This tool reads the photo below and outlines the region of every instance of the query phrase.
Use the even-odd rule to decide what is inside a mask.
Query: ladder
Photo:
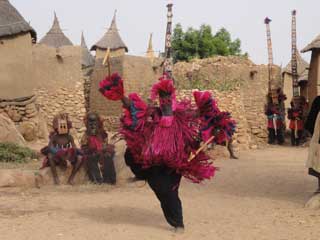
[[[271,83],[273,80],[273,52],[272,48],[271,33],[270,26],[271,18],[270,20],[267,16],[264,21],[264,22],[266,25],[267,40],[268,58],[268,77],[269,75],[268,89],[269,93],[271,90]]]
[[[292,30],[291,34],[292,42],[291,63],[292,78],[293,96],[294,97],[299,96],[299,91],[298,76],[298,72],[297,67],[298,69],[297,56],[297,44],[296,25],[296,10],[293,10],[292,13]]]

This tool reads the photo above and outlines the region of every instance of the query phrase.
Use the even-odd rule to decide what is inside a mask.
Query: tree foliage
[[[201,25],[200,29],[189,28],[184,32],[181,24],[176,24],[173,34],[172,45],[174,53],[174,61],[188,61],[194,58],[206,58],[217,55],[226,56],[232,55],[239,56],[243,56],[247,57],[247,53],[242,54],[241,49],[241,42],[238,38],[233,41],[232,42],[231,35],[225,28],[221,28],[216,34],[213,34],[210,25]]]

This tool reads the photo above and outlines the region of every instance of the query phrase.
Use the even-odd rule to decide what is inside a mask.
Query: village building
[[[300,95],[306,97],[304,98],[308,99],[307,78],[309,65],[301,56],[297,51],[297,70],[299,81],[299,85]],[[290,102],[293,96],[293,92],[292,73],[292,69],[291,60],[287,65],[282,71],[283,87],[284,94],[287,96],[287,100],[285,102],[285,107],[286,109],[290,108]]]
[[[8,0],[0,0],[0,75],[0,100],[2,99],[11,100],[19,98],[30,97],[34,94],[34,82],[32,78],[32,45],[36,40],[36,32],[25,20],[16,9],[12,6]]]
[[[81,64],[83,69],[85,68],[92,67],[94,64],[95,60],[91,53],[90,52],[85,41],[84,35],[82,31],[81,40],[81,49],[82,53]]]
[[[81,62],[82,48],[79,46],[75,46],[63,32],[60,26],[60,23],[55,12],[52,26],[45,36],[33,48],[33,61],[35,66],[33,71],[34,77],[39,87],[44,87],[53,91],[59,87],[65,86],[66,87],[72,87],[81,77]]]
[[[316,96],[318,96],[320,92],[320,41],[320,35],[319,35],[309,44],[301,51],[303,53],[311,51],[312,52],[310,66],[308,76],[308,83],[307,87],[308,91],[308,97],[309,103],[312,103]]]
[[[153,36],[154,35],[150,34],[149,43],[148,41],[148,46],[146,54],[146,57],[150,59],[152,62],[155,58],[155,52],[153,48],[152,38]]]
[[[65,46],[73,46],[72,42],[68,39],[61,29],[59,21],[57,17],[56,13],[54,13],[54,20],[53,24],[51,28],[47,33],[39,42],[39,44],[43,44],[54,48],[59,48]]]
[[[105,56],[106,52],[109,47],[111,54],[112,57],[116,57],[125,55],[125,53],[129,51],[126,45],[123,41],[118,31],[118,30],[116,22],[116,12],[115,12],[109,29],[99,41],[91,47],[91,51],[96,51],[96,59],[103,59]]]

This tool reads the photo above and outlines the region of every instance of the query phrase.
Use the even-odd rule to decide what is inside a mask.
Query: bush
[[[32,159],[37,157],[36,153],[32,150],[26,147],[22,147],[16,144],[12,143],[0,143],[0,162],[10,163],[24,163]]]

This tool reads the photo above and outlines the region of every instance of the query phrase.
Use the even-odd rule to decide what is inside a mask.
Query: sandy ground
[[[62,239],[66,240],[103,239],[131,240],[139,239],[143,240],[158,239],[193,239],[200,240],[204,239],[231,240],[272,239],[287,240],[298,239],[319,239],[320,233],[320,212],[304,208],[304,204],[312,194],[316,187],[316,180],[307,175],[304,165],[307,153],[307,148],[275,147],[243,153],[239,160],[217,160],[216,165],[222,168],[212,181],[199,185],[193,184],[184,180],[181,185],[181,197],[183,204],[186,229],[184,233],[175,233],[167,224],[163,216],[158,201],[147,185],[142,187],[142,183],[120,183],[117,187],[87,185],[71,187],[67,186],[55,187],[47,187],[39,189],[0,189],[0,240],[51,240]]]

